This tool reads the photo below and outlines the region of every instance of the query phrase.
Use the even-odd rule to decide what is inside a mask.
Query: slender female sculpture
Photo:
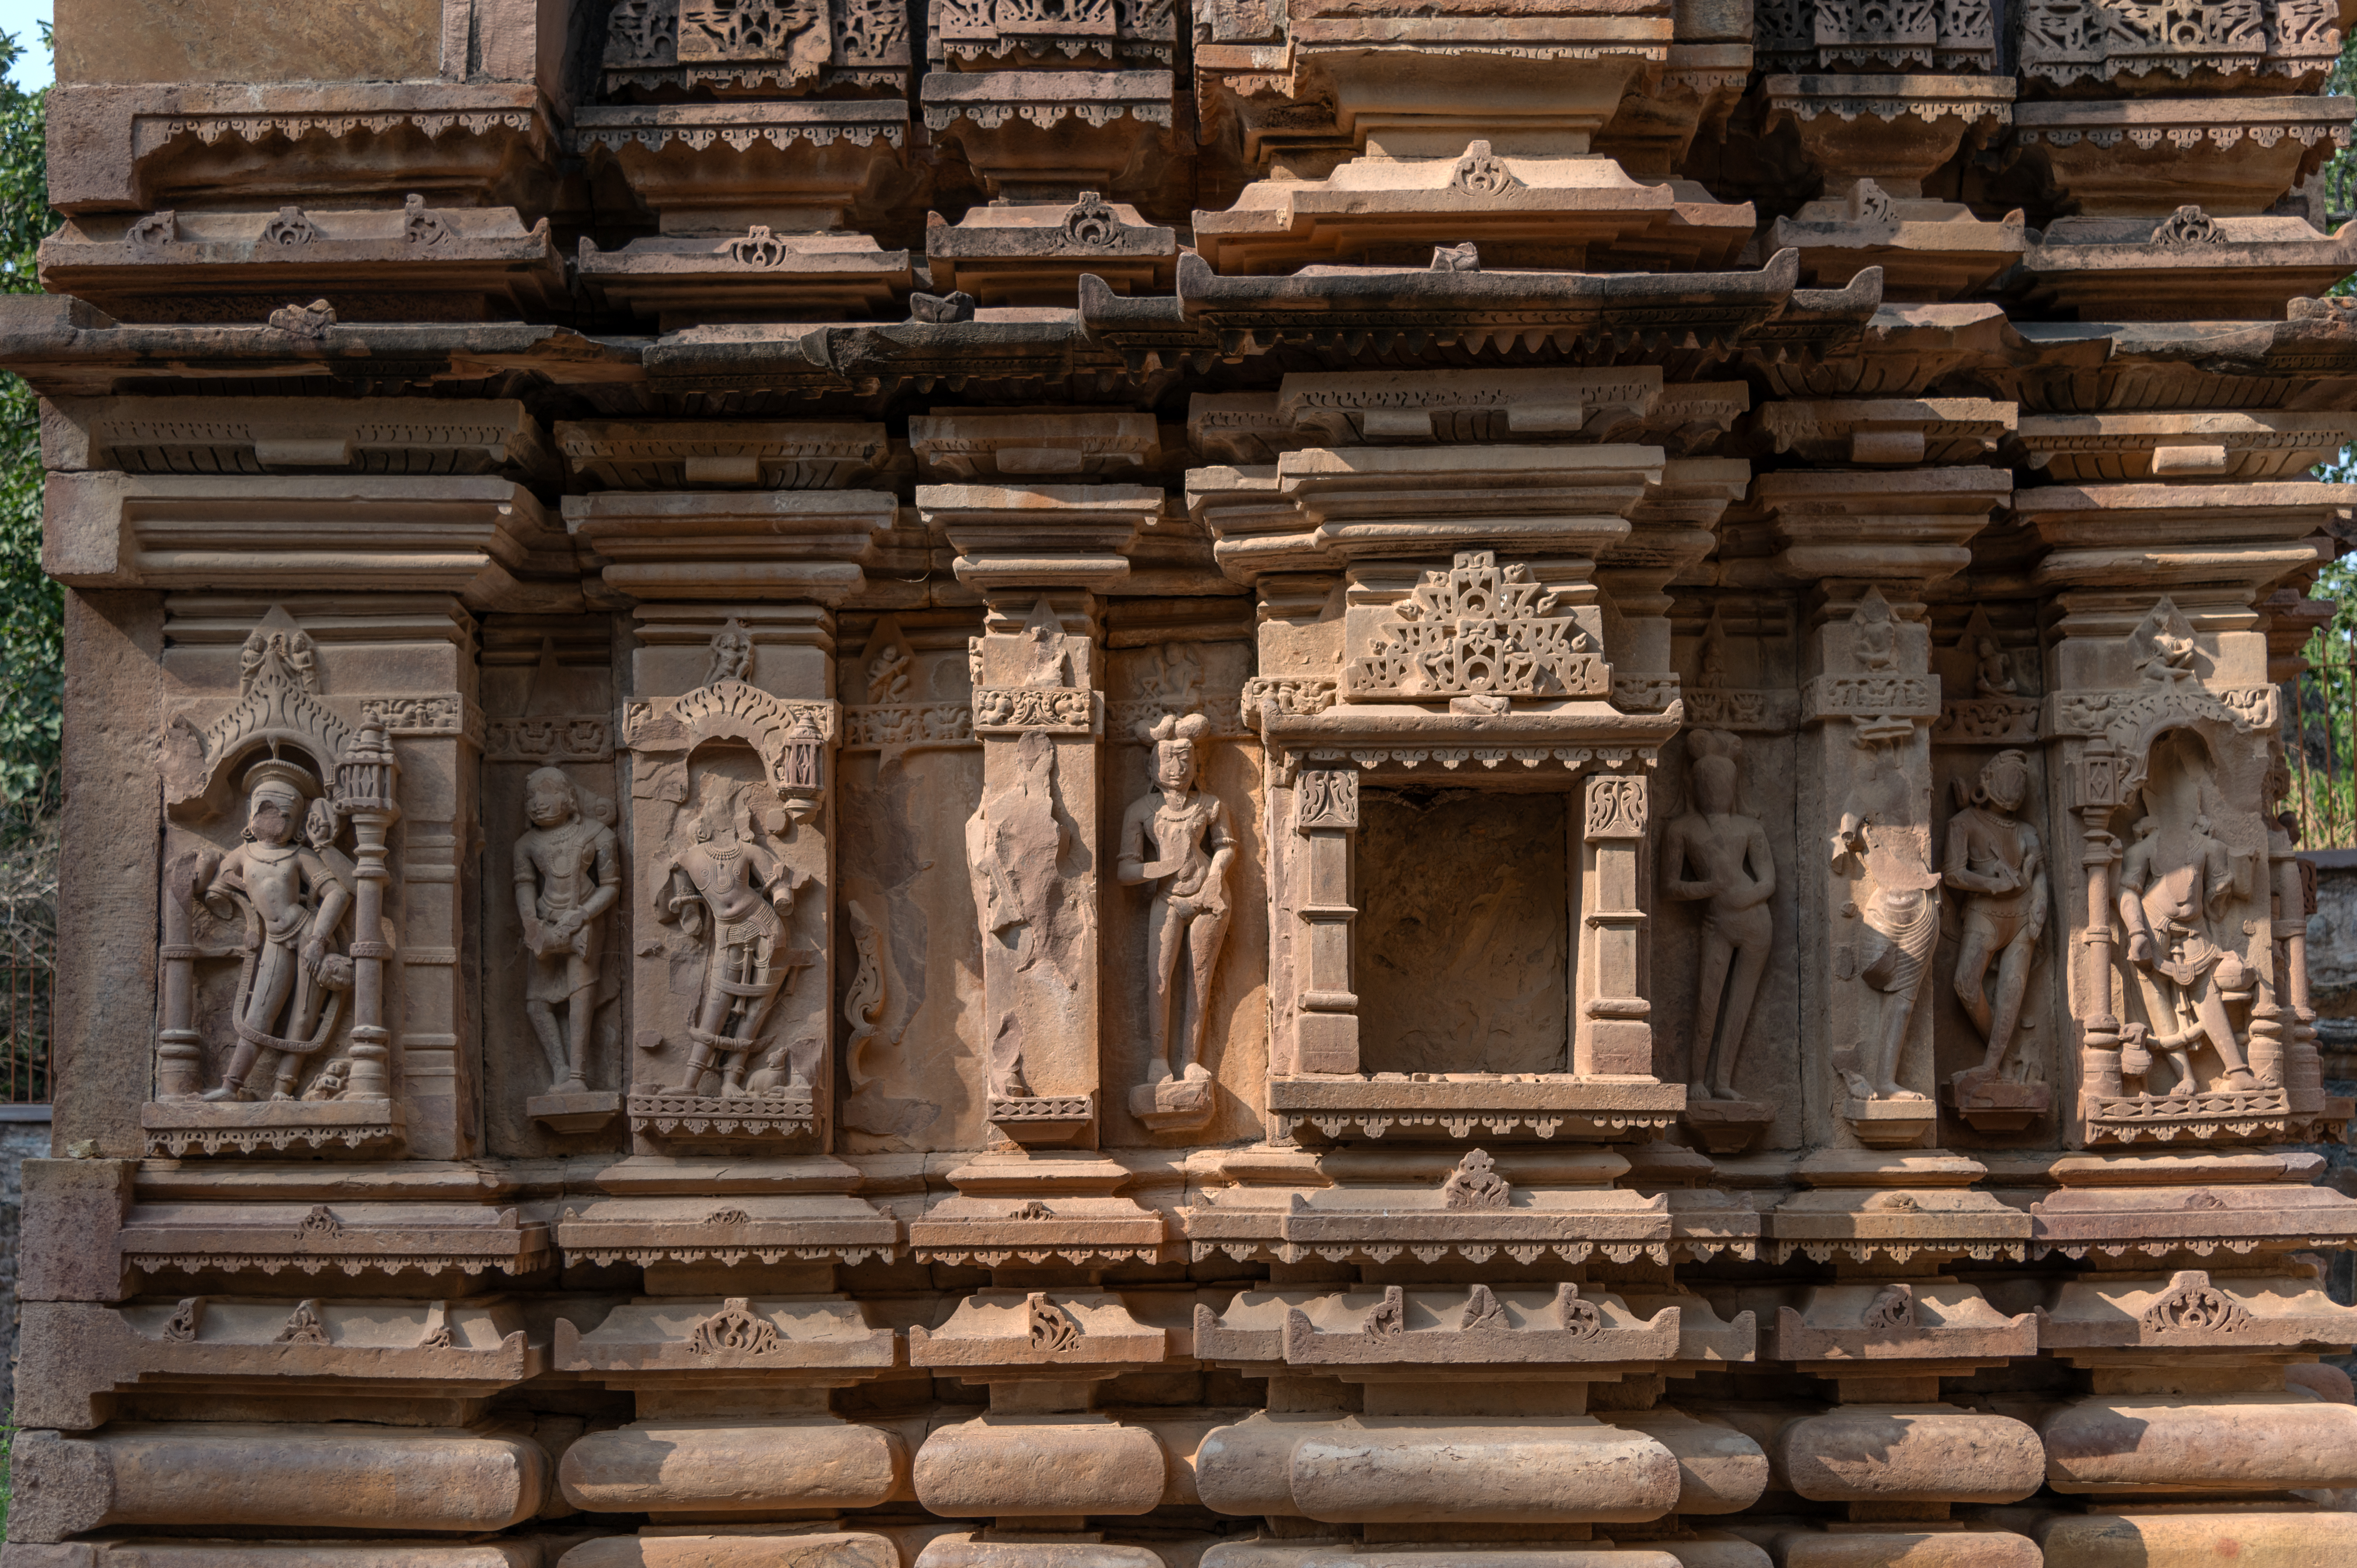
[[[1956,997],[1986,1042],[1982,1074],[1996,1074],[2007,1056],[2020,1017],[2022,1001],[2046,925],[2049,882],[2037,831],[2017,816],[2029,793],[2029,775],[2025,754],[2007,749],[1985,764],[1967,802],[1950,818],[1943,870],[1944,882],[1964,895],[1960,946],[1953,983]],[[1997,969],[1993,997],[1986,983],[1993,961]]]
[[[1738,812],[1740,737],[1697,730],[1689,735],[1690,809],[1671,823],[1663,851],[1663,875],[1669,897],[1689,901],[1706,901],[1692,1047],[1692,1088],[1708,1099],[1739,1100],[1734,1085],[1737,1064],[1775,932],[1769,902],[1776,889],[1775,871],[1764,826],[1758,819]]]

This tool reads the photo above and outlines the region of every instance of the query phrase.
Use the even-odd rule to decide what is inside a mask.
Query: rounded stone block
[[[1581,1417],[1451,1424],[1398,1418],[1367,1418],[1355,1428],[1329,1427],[1302,1437],[1292,1452],[1290,1489],[1299,1512],[1324,1522],[1469,1522],[1515,1523],[1633,1522],[1657,1519],[1675,1507],[1681,1487],[1677,1458],[1652,1438]]]
[[[2296,1363],[2284,1368],[2285,1385],[2288,1391],[2306,1391],[2326,1402],[2345,1404],[2357,1403],[2357,1388],[2348,1373],[2340,1368],[2321,1363]]]
[[[1662,1542],[1633,1546],[1452,1545],[1447,1544],[1361,1546],[1346,1542],[1300,1543],[1239,1541],[1218,1544],[1204,1552],[1197,1568],[1686,1568],[1681,1559]],[[1768,1559],[1754,1549],[1755,1557],[1701,1561],[1708,1568],[1768,1568]]]
[[[1205,1437],[1195,1455],[1195,1485],[1203,1506],[1222,1513],[1248,1518],[1297,1513],[1291,1491],[1291,1466],[1294,1448],[1305,1435],[1331,1429],[1355,1429],[1353,1420],[1256,1412],[1242,1421],[1216,1429]]]
[[[265,1541],[137,1539],[38,1546],[15,1542],[0,1551],[0,1568],[544,1568],[538,1543],[526,1540],[457,1542],[424,1540]]]
[[[744,1513],[875,1507],[890,1498],[909,1470],[906,1447],[897,1434],[880,1428],[840,1420],[784,1423],[642,1423],[584,1436],[566,1451],[558,1476],[565,1497],[584,1511],[619,1513]]]
[[[2328,1568],[2357,1562],[2357,1514],[2301,1512],[2064,1515],[2049,1520],[2037,1532],[2049,1563],[2074,1568]]]
[[[2035,1430],[2011,1418],[1970,1412],[1849,1406],[1789,1423],[1776,1435],[1773,1458],[1793,1492],[1815,1501],[1942,1501],[1992,1504],[2016,1501],[2036,1492],[2045,1473],[2045,1455]]]
[[[402,1429],[320,1424],[191,1423],[125,1426],[84,1437],[34,1431],[18,1434],[11,1452],[15,1494],[7,1526],[12,1540],[48,1542],[110,1526],[267,1525],[290,1533],[320,1528],[393,1532],[500,1530],[531,1518],[540,1507],[549,1467],[544,1452],[529,1441],[457,1429]]]
[[[2025,1537],[1997,1530],[1916,1531],[1895,1530],[1855,1532],[1796,1531],[1774,1537],[1770,1544],[1775,1568],[2040,1568],[2048,1562],[2060,1568],[2082,1568],[2073,1561],[2043,1557],[2037,1543]]]
[[[985,1416],[938,1429],[926,1440],[916,1458],[913,1479],[919,1502],[936,1514],[951,1517],[1123,1516],[1146,1513],[1159,1504],[1165,1487],[1167,1461],[1162,1446],[1150,1432],[1091,1416]]]
[[[2083,1399],[2050,1414],[2042,1423],[2048,1480],[2060,1492],[2112,1494],[2186,1490],[2255,1490],[2357,1486],[2357,1407],[2319,1402],[2305,1393],[2193,1397],[2124,1397]]]
[[[1659,1410],[1633,1415],[1614,1415],[1613,1424],[1653,1437],[1676,1457],[1680,1469],[1680,1490],[1674,1511],[1683,1516],[1714,1515],[1738,1512],[1759,1499],[1769,1483],[1770,1468],[1765,1452],[1749,1436],[1724,1423],[1700,1420],[1674,1410]]]
[[[967,1533],[940,1536],[929,1543],[916,1560],[913,1568],[1168,1568],[1164,1558],[1145,1546],[1107,1542],[1006,1540],[983,1540]]]
[[[1702,1532],[1697,1539],[1663,1541],[1651,1544],[1677,1561],[1681,1568],[1772,1568],[1770,1558],[1761,1547],[1741,1537],[1717,1532]]]
[[[893,1543],[882,1536],[857,1531],[802,1533],[784,1531],[772,1534],[658,1534],[607,1537],[577,1545],[557,1561],[556,1568],[899,1568],[900,1557]]]

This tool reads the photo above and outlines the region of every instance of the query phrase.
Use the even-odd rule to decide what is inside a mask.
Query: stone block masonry
[[[2147,1568],[2357,1562],[2357,1406],[2341,1372],[2357,1318],[2325,1285],[2357,1210],[2314,1149],[2344,1135],[2313,993],[2344,977],[2285,823],[2281,699],[2357,495],[2305,476],[2357,431],[2357,315],[2326,292],[2357,260],[2309,199],[2357,104],[2319,94],[2341,39],[2330,8],[1810,7],[1790,0],[1472,5],[839,0],[447,0],[333,24],[241,0],[62,5],[43,296],[0,299],[0,360],[43,396],[47,564],[70,595],[56,1151],[27,1162],[7,1568]]]

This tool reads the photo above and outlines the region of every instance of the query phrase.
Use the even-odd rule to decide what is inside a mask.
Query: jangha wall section
[[[2347,21],[2327,0],[1408,3],[1310,0],[398,0],[334,7],[77,0],[60,8],[44,297],[0,300],[0,360],[44,396],[48,566],[70,587],[57,1158],[28,1162],[7,1568],[2157,1568],[2357,1562],[2357,1419],[2320,1255],[2357,1240],[2357,1202],[2317,1178],[2352,1108],[2327,1092],[2309,982],[2314,882],[2287,827],[2280,707],[2357,496],[2307,476],[2357,432],[2357,242],[2325,233],[2318,176],[2357,106],[2319,93]]]

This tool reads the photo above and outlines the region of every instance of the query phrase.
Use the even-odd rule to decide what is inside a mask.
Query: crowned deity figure
[[[1225,806],[1200,788],[1197,744],[1210,730],[1203,715],[1167,716],[1139,730],[1152,749],[1154,788],[1128,807],[1120,830],[1117,877],[1124,886],[1154,885],[1148,917],[1150,953],[1146,979],[1149,1055],[1146,1083],[1156,1086],[1178,1075],[1192,1082],[1209,1079],[1200,1058],[1207,1027],[1212,976],[1230,917],[1225,883],[1237,847]]]
[[[222,859],[201,897],[221,919],[245,916],[244,957],[232,1017],[237,1041],[221,1084],[203,1095],[207,1101],[253,1101],[264,1076],[274,1078],[274,1100],[294,1100],[304,1062],[332,1037],[341,998],[351,987],[351,960],[334,946],[355,895],[350,862],[332,847],[337,822],[308,769],[273,757],[253,765],[245,777],[249,812],[242,843]],[[311,829],[308,843],[297,842],[298,822]]]
[[[705,972],[690,1034],[691,1052],[676,1094],[701,1094],[707,1073],[720,1073],[723,1099],[756,1098],[744,1080],[772,1007],[803,956],[784,947],[800,880],[756,832],[739,786],[715,784],[705,794],[691,845],[673,861],[659,897],[659,919],[676,922],[706,948]],[[809,1039],[791,1047],[791,1091],[806,1094],[816,1074],[817,1041]]]
[[[526,813],[531,825],[516,841],[512,855],[515,895],[524,947],[531,959],[525,1004],[531,1024],[548,1060],[555,1093],[586,1093],[587,1055],[597,1004],[605,916],[619,897],[619,851],[615,832],[602,822],[585,815],[576,787],[560,768],[542,767],[526,779]]]

